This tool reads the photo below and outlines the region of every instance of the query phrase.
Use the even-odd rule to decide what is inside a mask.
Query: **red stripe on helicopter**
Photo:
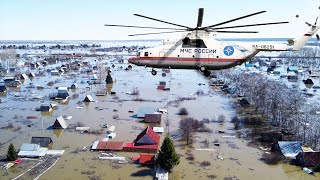
[[[303,36],[312,36],[312,34],[306,34]]]
[[[129,61],[150,61],[155,60],[155,61],[159,60],[168,61],[185,62],[187,61],[190,62],[194,61],[195,62],[203,61],[206,62],[233,62],[242,60],[246,60],[244,59],[239,59],[241,58],[236,59],[224,58],[191,58],[173,57],[141,57],[139,58],[130,58]]]

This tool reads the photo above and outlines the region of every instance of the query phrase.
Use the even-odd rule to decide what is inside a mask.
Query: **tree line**
[[[228,84],[235,86],[237,94],[245,97],[255,109],[255,113],[260,113],[264,117],[274,126],[280,131],[284,131],[295,135],[296,139],[309,146],[315,149],[320,149],[320,105],[314,100],[304,97],[302,93],[289,87],[285,82],[272,80],[260,74],[248,74],[244,72],[238,72],[230,70],[223,70],[225,71],[220,71],[216,74],[219,79],[223,79]]]

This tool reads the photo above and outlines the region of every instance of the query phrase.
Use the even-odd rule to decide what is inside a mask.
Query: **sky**
[[[126,28],[106,27],[103,24],[116,24],[146,26],[165,27],[175,27],[173,26],[153,21],[132,15],[135,13],[187,26],[196,27],[198,8],[204,8],[204,14],[203,25],[207,26],[238,17],[264,10],[268,12],[262,14],[237,21],[226,25],[233,25],[263,23],[266,22],[289,21],[289,24],[242,28],[237,30],[250,30],[259,31],[259,34],[218,34],[217,37],[222,38],[292,38],[304,33],[308,28],[304,21],[307,21],[313,24],[316,18],[320,13],[320,0],[208,0],[159,0],[155,1],[147,0],[116,0],[112,1],[108,0],[0,0],[0,40],[122,40],[178,38],[183,36],[179,33],[130,37],[129,34],[167,31],[165,30],[153,30]],[[298,19],[295,15],[299,15]]]

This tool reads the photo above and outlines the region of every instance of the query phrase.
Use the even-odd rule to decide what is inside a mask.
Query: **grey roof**
[[[154,114],[155,110],[155,108],[151,107],[142,107],[140,108],[139,109],[137,115],[138,118],[144,118],[145,116],[145,114]]]
[[[26,143],[22,144],[22,145],[20,149],[20,151],[36,151],[41,147],[37,144],[31,144]]]
[[[300,153],[298,152],[302,152],[301,144],[300,142],[292,141],[278,141],[278,144],[282,154],[286,157],[294,157]]]
[[[41,146],[42,147],[47,147],[52,143],[52,139],[49,137],[32,137],[31,142],[33,144],[37,144]]]

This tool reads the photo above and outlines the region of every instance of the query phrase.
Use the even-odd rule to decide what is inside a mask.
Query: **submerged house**
[[[137,118],[145,118],[145,115],[148,114],[154,114],[155,110],[155,108],[151,107],[143,107],[138,109]]]
[[[289,66],[287,69],[288,73],[289,71],[293,72],[296,72],[297,73],[299,69],[297,66]]]
[[[85,100],[84,98],[84,102],[93,102],[94,101],[91,95],[86,95]]]
[[[301,152],[302,152],[301,142],[293,141],[279,141],[273,145],[271,149],[271,151],[275,152],[279,152],[280,153],[284,156],[289,158],[293,158],[293,159]]]
[[[21,80],[25,80],[29,78],[28,77],[27,75],[23,73],[24,74],[21,74],[20,78]]]
[[[3,80],[6,86],[11,87],[20,87],[21,85],[20,81],[16,79],[18,78],[14,77],[4,77]]]
[[[32,157],[30,158],[37,157],[41,157],[45,156],[48,149],[46,148],[42,148],[40,145],[36,144],[29,144],[26,143],[22,144],[22,145],[18,154],[19,157]]]
[[[57,70],[52,70],[51,72],[51,76],[56,76],[60,75],[60,72]]]
[[[125,152],[126,151],[131,152],[152,153],[157,153],[160,142],[160,137],[156,132],[155,133],[151,127],[147,127],[146,129],[139,134],[134,142],[130,142],[125,144],[123,148]]]
[[[73,83],[70,87],[70,89],[77,89],[78,87],[77,83]]]
[[[65,99],[68,97],[69,97],[69,95],[68,88],[66,87],[59,87],[58,89],[58,93],[56,98]]]
[[[301,152],[296,156],[296,160],[297,160],[299,164],[303,165],[305,167],[313,167],[319,164],[320,164],[320,152]]]
[[[161,123],[161,115],[163,115],[159,113],[156,113],[152,114],[145,114],[144,122],[149,123]]]
[[[100,150],[109,151],[121,151],[123,148],[124,142],[110,141],[95,141],[91,148],[91,150],[98,150],[102,151]]]
[[[51,138],[49,137],[32,137],[31,142],[31,144],[37,144],[41,146],[42,147],[47,147],[51,146],[53,142]]]
[[[41,104],[40,109],[38,109],[42,112],[46,112],[46,111],[50,112],[54,109],[53,108],[51,104]]]
[[[35,73],[31,72],[30,72],[28,76],[29,78],[33,78],[36,77]]]
[[[7,91],[7,89],[5,85],[0,85],[0,93],[6,93]]]
[[[54,129],[65,129],[69,126],[68,125],[62,116],[61,116],[57,118],[54,123],[52,127]]]

